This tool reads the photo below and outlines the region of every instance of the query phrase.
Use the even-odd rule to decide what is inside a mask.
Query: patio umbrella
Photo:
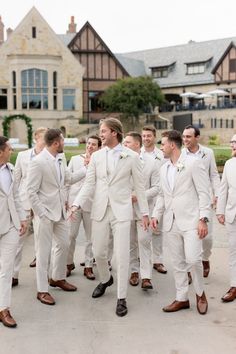
[[[226,91],[222,89],[216,89],[212,91],[209,91],[207,94],[214,96],[225,96],[230,94]]]
[[[192,98],[196,97],[197,99],[198,94],[196,93],[190,92],[186,92],[179,95],[182,97]]]
[[[212,98],[212,94],[211,96],[208,92],[208,94],[206,93],[201,93],[203,94],[199,94],[196,98],[201,99],[208,98]]]

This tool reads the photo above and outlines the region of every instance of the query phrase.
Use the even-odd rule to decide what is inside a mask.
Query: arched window
[[[28,69],[30,70],[25,70],[21,72],[21,79],[22,101],[22,109],[48,109],[48,75],[47,71],[43,70],[35,69]]]

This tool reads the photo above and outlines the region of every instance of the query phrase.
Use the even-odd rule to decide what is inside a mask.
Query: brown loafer
[[[30,262],[29,267],[36,267],[36,256],[31,263]]]
[[[71,274],[72,270],[76,269],[75,268],[75,264],[73,262],[72,264],[68,264],[67,267],[67,271],[66,275],[68,278]]]
[[[202,261],[203,267],[203,277],[208,277],[210,270],[210,262],[208,261]]]
[[[87,279],[91,280],[95,280],[95,275],[94,275],[92,267],[85,267],[84,270],[84,275]]]
[[[12,287],[18,286],[19,282],[17,278],[12,278]]]
[[[17,326],[17,324],[14,319],[11,315],[9,310],[7,309],[3,309],[5,310],[0,311],[0,322],[2,322],[4,326],[8,327],[12,327],[13,328]]]
[[[203,315],[207,313],[208,308],[208,304],[204,291],[203,294],[200,296],[199,296],[196,294],[197,305],[197,309],[199,313]]]
[[[190,307],[190,305],[189,300],[183,301],[179,301],[175,300],[173,303],[167,306],[162,309],[165,312],[174,312],[185,309],[189,309]]]
[[[53,281],[55,280],[52,279],[51,278],[49,282],[50,286],[54,287],[58,287],[65,291],[76,291],[77,289],[77,287],[67,282],[65,279],[61,280]]]
[[[47,292],[38,292],[37,295],[37,299],[42,303],[48,305],[54,305],[55,303],[55,301],[53,297]]]
[[[141,288],[145,290],[152,289],[153,289],[152,283],[151,283],[150,279],[142,279],[142,281]]]
[[[158,272],[162,274],[166,274],[167,273],[167,269],[165,267],[162,263],[154,263],[153,265],[153,269],[157,270]]]
[[[139,274],[138,272],[135,272],[131,273],[130,279],[129,281],[130,285],[135,286],[137,286],[139,283]]]
[[[221,299],[223,302],[230,302],[236,299],[236,287],[231,287],[228,291]]]

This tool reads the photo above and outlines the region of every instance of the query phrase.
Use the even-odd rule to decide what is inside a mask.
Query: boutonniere
[[[127,158],[128,154],[125,152],[121,152],[120,155],[120,159],[124,159]]]
[[[176,165],[177,169],[177,172],[181,172],[184,168],[185,167],[183,163],[182,162],[178,162]]]
[[[203,151],[202,158],[206,157],[205,151],[204,153]]]
[[[161,159],[157,154],[155,157],[156,160],[161,160]]]
[[[11,173],[15,172],[14,171],[14,166],[12,164],[8,163],[7,166]]]

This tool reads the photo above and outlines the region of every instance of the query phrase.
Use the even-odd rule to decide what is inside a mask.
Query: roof
[[[77,33],[70,33],[66,34],[58,34],[58,36],[65,45],[65,46],[69,46],[68,45],[72,40],[76,34]]]
[[[214,83],[214,76],[211,72],[232,42],[236,43],[236,37],[229,38],[219,39],[201,42],[196,42],[190,41],[188,44],[139,51],[119,54],[119,61],[122,57],[125,58],[123,64],[129,73],[129,65],[132,63],[127,60],[130,59],[134,59],[143,62],[146,74],[150,75],[151,72],[150,67],[160,67],[169,66],[170,64],[176,62],[167,78],[165,77],[156,79],[161,88],[184,86],[190,86]],[[201,74],[189,75],[186,74],[186,67],[187,63],[199,63],[201,62],[206,62],[206,67],[205,72]],[[135,76],[138,76],[138,70],[140,70],[140,75],[143,75],[141,63],[139,66],[135,65]]]

